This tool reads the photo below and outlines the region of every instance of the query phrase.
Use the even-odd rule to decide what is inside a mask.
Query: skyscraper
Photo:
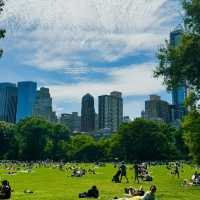
[[[4,121],[12,123],[14,123],[16,122],[16,118],[17,102],[17,88],[15,84],[9,83],[0,83],[0,121]]]
[[[117,131],[117,130],[123,121],[123,104],[122,93],[120,92],[114,91],[109,95],[105,95],[99,96],[99,129],[103,129],[108,128],[112,131]]]
[[[35,116],[41,117],[51,122],[52,121],[54,121],[54,119],[52,119],[53,114],[52,105],[52,99],[49,92],[49,88],[46,88],[42,87],[38,92],[37,90],[36,100],[34,105],[33,114]]]
[[[162,121],[168,123],[171,121],[171,115],[170,104],[169,106],[168,102],[161,100],[160,96],[154,95],[150,95],[150,100],[145,101],[145,111],[142,112],[142,116],[144,119],[151,120]]]
[[[185,98],[187,97],[187,88],[186,83],[184,80],[183,82],[179,84],[180,85],[175,88],[173,88],[172,93],[172,120],[175,121],[179,121],[186,115],[187,111],[186,107],[184,105]],[[176,47],[180,44],[182,38],[183,32],[182,30],[175,30],[170,33],[170,42],[171,46],[175,48]]]
[[[17,113],[17,122],[27,117],[31,117],[33,114],[33,107],[35,102],[36,96],[37,87],[37,83],[28,81],[24,81],[26,82],[19,82],[18,85],[18,96]]]
[[[93,96],[89,94],[85,94],[87,95],[83,96],[82,100],[81,117],[81,131],[86,132],[91,132],[95,130],[95,115],[94,100]]]

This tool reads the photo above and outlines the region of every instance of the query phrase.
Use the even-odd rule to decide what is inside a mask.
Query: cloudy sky
[[[99,95],[106,94],[114,90],[122,91],[124,99],[124,114],[133,117],[140,116],[141,109],[144,109],[144,102],[148,97],[149,94],[157,94],[161,95],[163,99],[170,101],[172,96],[167,94],[161,80],[154,79],[152,75],[153,68],[157,67],[157,60],[155,55],[158,48],[169,35],[170,31],[177,27],[181,22],[180,14],[181,10],[178,0],[16,0],[6,0],[6,4],[3,12],[0,17],[0,26],[7,30],[6,38],[0,42],[0,46],[4,48],[4,54],[0,61],[0,81],[3,82],[7,81],[14,82],[27,80],[38,81],[38,87],[43,86],[49,87],[53,98],[54,109],[59,113],[65,112],[80,111],[80,107],[81,97],[86,93],[91,93],[95,98],[96,104]]]

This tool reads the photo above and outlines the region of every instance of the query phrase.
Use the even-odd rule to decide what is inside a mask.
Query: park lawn
[[[15,190],[12,194],[12,200],[78,200],[78,194],[81,192],[87,191],[92,185],[96,185],[100,191],[100,199],[105,200],[109,200],[116,196],[119,197],[123,197],[124,188],[129,186],[133,186],[137,189],[142,184],[146,191],[152,183],[157,186],[157,196],[159,200],[193,200],[200,199],[200,187],[185,187],[181,185],[184,179],[189,179],[194,172],[194,170],[189,166],[184,166],[184,170],[181,174],[180,180],[176,177],[170,175],[170,173],[165,166],[161,166],[151,167],[149,171],[154,178],[154,182],[145,182],[140,184],[134,183],[132,169],[128,170],[129,181],[128,185],[124,179],[122,183],[112,183],[111,180],[114,173],[115,175],[116,169],[111,164],[107,164],[106,167],[101,167],[96,169],[97,175],[87,174],[86,176],[78,178],[70,177],[70,174],[65,172],[58,169],[44,168],[34,168],[32,173],[27,174],[25,173],[18,173],[15,175],[6,175],[2,169],[0,175],[1,179],[5,179],[9,180],[11,187]],[[30,189],[35,192],[32,194],[25,194],[24,191],[26,189]],[[87,164],[87,167],[92,165]]]

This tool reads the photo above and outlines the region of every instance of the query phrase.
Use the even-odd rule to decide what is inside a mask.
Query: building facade
[[[68,129],[72,132],[80,132],[81,130],[81,118],[78,114],[78,112],[74,112],[71,114],[61,114],[60,121],[60,123],[68,128],[70,128]]]
[[[29,117],[33,116],[33,108],[35,103],[36,97],[37,87],[37,83],[28,81],[26,82],[19,82],[18,85],[18,94],[17,113],[17,122],[19,122],[21,120],[27,118],[25,117]]]
[[[180,85],[172,90],[172,120],[173,122],[180,121],[187,113],[187,109],[184,105],[185,100],[187,96],[187,84],[183,82],[184,83],[180,83]],[[176,47],[180,44],[182,38],[183,32],[182,30],[175,30],[170,33],[170,45],[175,48]]]
[[[123,121],[123,104],[122,93],[120,92],[114,91],[109,95],[105,95],[99,96],[99,129],[103,129],[107,128],[111,130],[113,132],[117,131],[119,127]]]
[[[34,103],[33,115],[39,117],[41,117],[51,122],[53,122],[54,119],[52,118],[54,114],[52,107],[52,99],[49,92],[49,89],[47,88],[42,87],[38,92],[37,90],[35,105]]]
[[[87,95],[83,96],[82,100],[81,115],[81,131],[84,132],[93,132],[95,129],[95,115],[94,100],[93,96],[89,94],[85,94]]]
[[[15,84],[9,83],[0,83],[0,121],[4,121],[12,123],[15,123],[16,121],[17,103],[17,88]]]
[[[142,116],[144,119],[151,120],[160,121],[168,123],[172,122],[171,121],[171,115],[170,104],[169,106],[168,102],[161,100],[160,96],[154,95],[150,95],[150,100],[145,101],[145,111],[142,112]]]

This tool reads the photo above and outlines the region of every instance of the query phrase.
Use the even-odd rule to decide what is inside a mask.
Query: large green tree
[[[169,90],[177,86],[185,80],[198,94],[200,91],[200,0],[182,0],[183,8],[185,12],[184,22],[186,27],[184,31],[183,30],[183,35],[182,39],[177,47],[173,47],[168,41],[161,47],[158,53],[159,65],[156,69],[154,73],[156,78],[160,76],[164,78],[164,82]]]
[[[5,30],[0,28],[0,39],[4,38],[5,36]],[[0,0],[0,15],[2,11],[3,10],[4,2],[3,0]],[[4,50],[0,49],[0,58],[2,55],[3,51]]]
[[[52,131],[50,131],[50,135],[48,135],[48,139],[47,144],[45,148],[45,151],[48,158],[55,160],[67,160],[68,143],[70,138],[70,134],[68,129],[64,126],[59,124],[52,124]]]
[[[190,155],[194,162],[200,164],[200,113],[196,111],[193,111],[189,113],[187,117],[186,116],[182,124],[182,128],[184,133],[184,139],[185,143],[187,146],[189,150]]]
[[[28,118],[26,119],[21,121],[18,125],[18,136],[20,148],[19,151],[19,158],[25,160],[40,160],[45,159],[45,155],[46,145],[48,144],[49,138],[51,134],[52,129],[51,124],[44,120],[39,118]]]
[[[118,142],[120,145],[120,150],[123,154],[125,159],[130,161],[137,160],[158,160],[175,158],[176,154],[175,141],[174,129],[165,124],[161,124],[157,122],[149,121],[142,119],[136,119],[131,123],[122,125],[118,132]]]
[[[18,150],[18,147],[16,137],[16,126],[12,124],[4,122],[0,122],[0,159],[16,159]]]

